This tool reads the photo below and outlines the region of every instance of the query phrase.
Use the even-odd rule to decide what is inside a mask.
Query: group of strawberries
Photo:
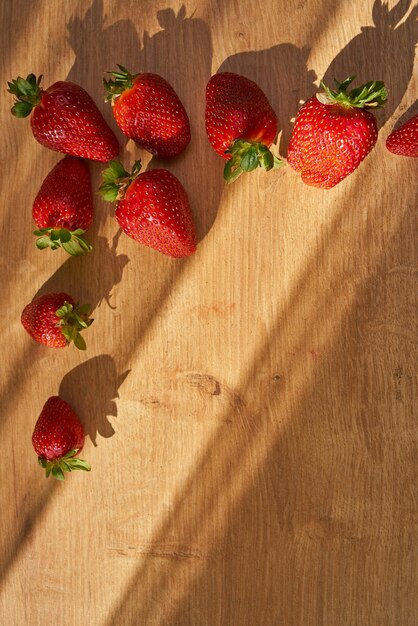
[[[52,169],[43,182],[33,204],[33,216],[38,249],[63,247],[71,255],[85,254],[93,249],[84,236],[93,219],[93,205],[90,172],[84,159],[110,163],[104,171],[100,192],[107,201],[117,201],[115,216],[123,232],[137,241],[171,257],[182,258],[190,256],[196,249],[196,234],[187,194],[179,180],[166,169],[155,169],[141,173],[141,160],[134,162],[130,174],[116,158],[120,150],[119,142],[90,96],[82,87],[70,82],[57,82],[44,91],[40,86],[41,78],[31,74],[26,79],[19,77],[8,84],[8,91],[16,97],[11,112],[17,117],[31,116],[31,127],[35,139],[44,146],[67,155]],[[347,91],[354,77],[349,78],[332,90],[321,84],[323,91],[309,99],[297,113],[286,161],[274,155],[270,149],[279,129],[277,117],[266,96],[256,83],[238,74],[218,73],[209,80],[206,90],[206,130],[209,141],[216,152],[226,160],[224,179],[231,183],[242,174],[261,167],[268,171],[288,162],[307,184],[325,189],[333,187],[356,169],[375,145],[378,134],[376,119],[369,110],[383,105],[387,98],[387,92],[382,82],[370,82],[361,87]],[[150,73],[132,74],[120,65],[103,84],[117,124],[126,136],[157,157],[170,159],[177,156],[188,147],[191,137],[189,119],[184,107],[171,85],[160,76]],[[55,395],[47,401],[35,426],[32,440],[40,465],[57,479],[63,480],[65,471],[90,469],[90,465],[77,457],[84,444],[85,432],[77,415],[63,399]],[[21,319],[24,328],[36,341],[51,347],[65,347],[72,341],[80,349],[87,347],[80,332],[91,324],[88,305],[78,306],[67,293],[49,293],[34,300],[24,308]],[[386,146],[394,154],[418,157],[418,115],[387,137]]]

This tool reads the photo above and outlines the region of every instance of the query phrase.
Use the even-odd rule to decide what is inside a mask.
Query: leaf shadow
[[[371,80],[382,80],[388,90],[388,100],[384,107],[375,112],[379,127],[383,126],[396,110],[401,102],[408,87],[413,71],[415,55],[415,47],[418,41],[418,5],[414,6],[408,15],[411,5],[411,0],[399,0],[393,8],[389,9],[388,5],[380,0],[375,0],[372,11],[373,26],[365,26],[361,28],[361,33],[355,36],[339,53],[333,60],[326,71],[323,80],[329,86],[334,86],[334,80],[341,81],[351,75],[356,74],[356,85],[360,85]]]

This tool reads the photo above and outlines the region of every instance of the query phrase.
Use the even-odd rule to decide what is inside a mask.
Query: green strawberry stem
[[[266,145],[260,142],[253,142],[246,139],[236,139],[224,154],[230,154],[231,158],[227,162],[224,169],[224,179],[229,183],[234,182],[243,172],[250,172],[259,167],[263,167],[266,171],[283,166],[286,163],[273,154]]]
[[[73,342],[76,347],[81,350],[86,350],[86,343],[80,332],[90,326],[94,320],[88,317],[91,309],[90,304],[85,304],[81,306],[77,305],[75,307],[66,301],[64,303],[55,313],[60,319],[57,323],[68,343]]]
[[[128,173],[119,161],[113,160],[109,162],[109,167],[102,172],[103,182],[99,188],[99,192],[106,201],[112,202],[117,200],[121,200],[124,196],[128,187],[139,174],[141,169],[141,161],[140,159],[134,162],[131,173]]]
[[[21,118],[27,117],[31,112],[32,110],[41,100],[43,92],[40,87],[40,83],[42,79],[42,74],[38,78],[32,73],[25,79],[19,76],[18,78],[8,83],[8,92],[13,94],[15,97],[15,103],[11,109],[12,114],[16,117]]]
[[[103,81],[106,93],[105,97],[105,101],[109,101],[113,103],[125,90],[132,88],[135,78],[140,74],[131,74],[127,69],[120,65],[118,65],[119,71],[108,72],[113,79],[107,80],[103,79]]]
[[[68,453],[61,457],[53,460],[48,460],[40,456],[38,458],[38,462],[41,467],[45,469],[46,479],[51,475],[55,478],[62,481],[65,477],[64,472],[70,472],[76,470],[90,471],[91,469],[89,463],[74,456],[78,453],[78,449],[71,449]]]
[[[365,108],[377,108],[381,107],[386,103],[388,96],[387,89],[382,81],[370,81],[363,85],[350,91],[346,91],[350,85],[354,80],[356,76],[351,76],[341,83],[336,81],[337,90],[330,90],[323,82],[319,83],[324,91],[317,94],[318,100],[323,104],[333,104],[337,103],[348,107]]]
[[[42,250],[48,248],[55,250],[61,247],[69,254],[75,256],[79,256],[91,251],[92,247],[88,241],[83,236],[85,232],[83,229],[77,229],[73,231],[63,228],[43,228],[34,231],[34,235],[38,237],[36,244],[37,248]]]

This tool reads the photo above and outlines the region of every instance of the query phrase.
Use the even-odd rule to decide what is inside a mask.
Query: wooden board
[[[408,0],[341,0],[150,2],[16,0],[1,3],[2,44],[2,244],[1,491],[1,565],[0,622],[9,626],[76,626],[416,626],[418,619],[416,532],[416,327],[416,160],[389,155],[383,142],[401,116],[410,114],[418,92],[414,47],[417,41],[416,7]],[[60,157],[34,141],[28,120],[12,119],[5,81],[32,72],[44,75],[45,85],[67,78],[87,88],[114,129],[110,108],[102,100],[102,75],[118,64],[162,74],[175,87],[190,114],[193,140],[185,154],[166,166],[182,180],[189,194],[200,239],[196,255],[176,262],[121,236],[111,206],[95,198],[96,219],[90,234],[95,251],[84,259],[67,259],[63,253],[35,250],[31,206],[42,180]],[[220,68],[239,72],[259,82],[277,111],[282,130],[277,145],[284,155],[297,109],[317,88],[320,80],[357,74],[359,80],[384,79],[391,94],[379,117],[379,144],[356,172],[329,192],[307,187],[290,168],[267,174],[257,171],[226,188],[221,177],[223,164],[207,143],[204,125],[204,92],[208,78]],[[90,474],[71,475],[64,483],[44,479],[31,445],[32,428],[47,398],[58,393],[76,408],[89,434],[83,455],[93,466]],[[30,340],[20,325],[20,312],[35,294],[62,289],[95,306],[93,326],[85,333],[88,351],[46,349]],[[119,134],[126,166],[139,156],[147,166],[150,157]],[[92,164],[93,185],[99,187],[101,164]]]

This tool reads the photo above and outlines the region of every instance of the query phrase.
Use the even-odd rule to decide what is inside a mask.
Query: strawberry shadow
[[[48,280],[43,284],[34,297],[35,298],[49,292],[65,291],[72,295],[76,301],[90,304],[93,310],[104,301],[112,308],[117,308],[111,301],[113,288],[122,280],[123,271],[129,260],[127,255],[117,253],[117,246],[121,233],[119,229],[112,240],[111,246],[105,237],[90,237],[89,241],[93,244],[93,251],[81,257],[69,257]],[[42,254],[64,254],[60,249],[55,252],[46,251]]]
[[[287,148],[293,128],[292,120],[296,115],[301,103],[307,100],[318,88],[315,84],[316,76],[314,70],[308,70],[307,65],[310,51],[308,47],[299,48],[289,43],[283,43],[264,50],[238,53],[226,59],[219,68],[217,72],[233,72],[243,75],[257,83],[267,96],[278,118],[280,135],[279,146],[279,151],[282,156],[286,156]]]
[[[119,49],[121,40],[131,50],[137,53],[140,49],[140,43],[136,29],[132,21],[127,19],[117,21],[108,25],[103,0],[94,0],[82,17],[72,16],[67,24],[68,42],[75,54],[74,62],[65,79],[74,82],[85,88],[92,97],[106,121],[117,137],[121,148],[118,158],[122,158],[128,140],[119,129],[113,117],[110,104],[106,103],[104,97],[105,93],[102,79],[106,71],[114,69],[115,63],[115,50]],[[95,226],[104,224],[109,215],[109,205],[102,200],[96,193],[102,181],[101,172],[105,169],[106,164],[95,162],[90,162],[95,209]]]
[[[187,17],[184,4],[176,13],[171,7],[157,11],[156,17],[161,30],[152,36],[145,29],[140,39],[134,24],[137,17],[140,24],[140,8],[138,4],[138,15],[132,10],[132,20],[121,20],[107,26],[107,17],[104,11],[103,0],[94,0],[82,18],[73,17],[68,24],[69,42],[76,56],[67,78],[85,87],[94,98],[105,118],[117,135],[121,146],[120,157],[126,168],[130,168],[134,159],[142,158],[147,162],[150,155],[129,141],[129,157],[124,152],[128,142],[116,125],[112,115],[110,105],[103,102],[104,93],[102,79],[106,72],[115,69],[118,62],[133,72],[152,72],[160,75],[170,82],[182,101],[190,118],[192,138],[188,147],[178,158],[167,160],[151,159],[150,168],[161,167],[168,169],[180,180],[187,191],[194,216],[198,240],[202,240],[209,231],[215,220],[224,185],[222,174],[223,163],[211,148],[207,139],[204,122],[205,94],[206,85],[211,75],[212,47],[210,30],[206,22],[192,15]],[[94,189],[98,189],[100,164],[92,164]],[[201,193],[203,184],[205,188],[205,194]]]
[[[156,15],[161,30],[152,36],[145,30],[142,35],[142,45],[134,23],[137,17],[140,24],[140,5],[138,5],[138,16],[133,9],[132,20],[121,20],[106,27],[106,17],[102,0],[94,0],[82,18],[72,18],[68,25],[69,42],[77,56],[67,78],[86,87],[99,106],[101,111],[119,139],[122,148],[120,156],[126,168],[130,168],[133,158],[148,160],[149,155],[133,143],[129,141],[129,158],[122,152],[128,141],[114,123],[110,105],[103,103],[103,86],[101,80],[105,72],[115,69],[117,63],[125,66],[132,72],[151,72],[162,75],[173,86],[183,103],[190,118],[192,139],[184,153],[177,158],[168,160],[151,159],[150,168],[161,167],[168,169],[180,180],[187,191],[194,216],[198,239],[202,240],[209,231],[215,220],[224,184],[222,176],[222,162],[212,150],[207,140],[204,123],[205,87],[211,75],[212,49],[211,35],[207,23],[193,16],[187,17],[184,4],[177,12],[170,8],[159,10]],[[97,164],[92,166],[95,174],[99,171]],[[200,193],[204,183],[205,194]]]
[[[75,367],[65,375],[59,388],[59,396],[66,400],[72,407],[79,417],[94,446],[97,446],[97,436],[108,438],[112,437],[115,431],[108,417],[117,417],[117,406],[115,400],[119,397],[118,390],[131,371],[127,370],[119,375],[114,360],[110,355],[101,355],[92,358]],[[86,389],[94,390],[94,393],[86,393]]]
[[[122,41],[128,50],[139,51],[140,44],[135,26],[131,20],[125,19],[107,25],[107,16],[104,11],[104,5],[103,0],[93,0],[92,4],[86,11],[83,17],[72,16],[67,25],[68,35],[68,41],[75,54],[75,59],[66,79],[81,85],[88,90],[108,123],[117,136],[122,147],[126,144],[127,139],[119,130],[113,118],[110,105],[104,102],[104,89],[102,79],[105,72],[114,69],[115,61],[115,51],[119,50]]]
[[[392,132],[396,130],[415,116],[418,115],[418,99],[396,120],[394,127],[389,131]],[[399,111],[400,113],[403,107],[399,107]]]
[[[414,6],[410,12],[411,0],[399,0],[395,6],[391,9],[380,0],[375,0],[372,11],[373,26],[365,26],[361,28],[361,33],[355,36],[339,53],[331,63],[324,75],[324,83],[333,88],[335,79],[341,81],[351,75],[356,75],[355,87],[371,80],[382,80],[389,92],[387,103],[382,109],[375,111],[379,127],[383,126],[396,110],[404,97],[413,73],[415,53],[415,47],[418,41],[418,5]]]
[[[90,161],[89,166],[92,177],[94,212],[93,226],[87,231],[86,237],[93,246],[93,251],[83,257],[67,258],[54,274],[43,284],[34,297],[53,291],[68,291],[77,300],[89,303],[94,310],[104,299],[110,307],[115,308],[110,301],[113,289],[122,279],[123,271],[129,260],[128,256],[116,252],[121,233],[119,229],[110,242],[99,233],[111,213],[108,206],[97,194],[100,182],[100,172],[105,168],[105,164]],[[114,52],[123,40],[132,49],[139,49],[139,42],[134,24],[129,20],[120,20],[106,27],[107,17],[104,11],[103,0],[94,0],[82,17],[73,16],[67,24],[68,42],[75,54],[73,64],[65,79],[81,85],[91,95],[107,122],[118,137],[119,143],[123,146],[126,140],[117,128],[109,105],[105,104],[102,78],[104,71],[113,67],[114,61]],[[64,254],[59,250],[55,254]]]
[[[202,19],[191,16],[187,18],[184,4],[176,14],[173,9],[169,8],[157,11],[156,17],[161,30],[151,37],[144,31],[142,49],[139,56],[132,64],[134,71],[151,71],[164,77],[174,88],[184,105],[189,116],[191,128],[191,142],[184,152],[176,158],[168,160],[153,158],[149,164],[150,168],[162,167],[171,171],[181,182],[186,189],[194,216],[198,241],[202,240],[207,234],[215,221],[220,200],[225,185],[222,174],[223,163],[212,149],[207,139],[204,121],[205,117],[205,89],[212,72],[212,43],[210,29]],[[204,186],[205,193],[201,193]]]

